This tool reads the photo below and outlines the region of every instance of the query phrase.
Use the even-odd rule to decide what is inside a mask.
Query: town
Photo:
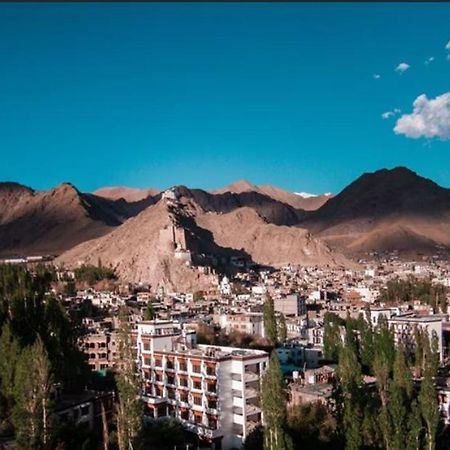
[[[277,355],[286,399],[287,420],[292,420],[309,406],[332,418],[336,412],[335,384],[339,376],[339,343],[349,346],[349,323],[363,322],[374,335],[383,322],[393,341],[413,361],[419,346],[424,350],[421,336],[427,336],[438,361],[434,390],[442,427],[450,425],[450,367],[449,362],[450,324],[447,307],[449,301],[450,265],[437,256],[424,258],[419,262],[402,262],[393,254],[382,258],[372,254],[372,262],[361,260],[357,269],[286,266],[277,270],[243,265],[233,277],[217,274],[210,290],[190,292],[169,292],[163,288],[119,282],[109,268],[83,266],[70,270],[54,266],[50,258],[17,259],[4,261],[3,271],[20,270],[35,276],[46,270],[53,275],[47,295],[52,295],[64,308],[65,314],[77,323],[76,344],[96,382],[80,393],[69,393],[63,385],[48,387],[54,402],[54,415],[78,426],[83,423],[94,435],[106,437],[109,422],[117,421],[114,404],[119,400],[111,382],[124,368],[124,343],[128,342],[132,371],[135,375],[141,407],[139,419],[146,423],[174,421],[191,436],[192,444],[204,448],[229,450],[242,448],[261,434],[261,426],[266,424],[263,385],[273,351]],[[362,372],[361,389],[370,392],[378,388],[377,373]],[[414,364],[411,370],[413,381],[419,386],[423,382],[424,370]],[[364,350],[361,324],[357,325],[355,338]],[[124,321],[128,338],[124,341]]]

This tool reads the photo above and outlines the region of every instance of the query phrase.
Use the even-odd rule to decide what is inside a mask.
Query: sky
[[[180,184],[207,189],[218,188],[241,178],[257,184],[271,184],[293,191],[336,193],[364,172],[404,165],[446,187],[450,187],[450,3],[400,3],[363,4],[353,3],[116,3],[4,4],[0,5],[0,181],[18,181],[41,191],[68,180],[83,191],[92,191],[102,186],[167,187]]]

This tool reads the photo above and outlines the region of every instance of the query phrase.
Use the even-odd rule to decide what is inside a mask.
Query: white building
[[[388,321],[389,326],[393,329],[396,343],[402,342],[408,351],[413,352],[415,351],[416,344],[414,335],[414,331],[416,327],[427,333],[430,339],[435,336],[438,341],[438,349],[441,363],[443,360],[443,348],[442,325],[443,318],[437,315],[423,316],[410,316],[395,316]]]
[[[234,331],[263,338],[265,337],[263,313],[251,312],[246,313],[232,314],[222,314],[219,319],[220,327],[228,333]]]
[[[224,276],[219,285],[219,290],[222,295],[231,295],[232,291],[232,287],[229,281],[228,277]]]
[[[241,447],[246,437],[262,421],[262,412],[259,406],[259,395],[261,378],[268,364],[268,354],[264,351],[215,346],[197,345],[195,332],[182,330],[179,324],[172,322],[147,321],[139,323],[135,334],[138,362],[143,378],[143,398],[146,404],[146,415],[154,419],[171,416],[180,420],[184,426],[212,444],[213,448],[225,450]]]

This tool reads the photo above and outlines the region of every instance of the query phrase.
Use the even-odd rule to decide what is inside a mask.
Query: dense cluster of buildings
[[[264,350],[255,350],[266,343],[263,306],[267,294],[273,298],[276,315],[284,315],[288,341],[277,352],[289,390],[289,407],[303,402],[318,401],[326,404],[330,401],[332,381],[336,367],[323,356],[324,316],[329,311],[343,318],[362,316],[375,327],[383,316],[393,331],[396,342],[401,342],[414,353],[416,330],[420,329],[437,338],[441,363],[446,362],[450,324],[447,312],[412,299],[405,305],[397,302],[383,303],[380,296],[387,282],[395,277],[406,278],[412,276],[450,287],[450,267],[444,262],[434,260],[408,264],[392,258],[376,265],[362,262],[359,270],[325,268],[286,267],[278,270],[244,271],[232,277],[217,277],[217,283],[206,292],[168,292],[160,287],[140,286],[121,287],[120,293],[98,292],[92,289],[78,292],[76,298],[70,300],[70,307],[76,308],[88,301],[93,307],[93,315],[83,318],[85,333],[80,339],[80,347],[86,354],[90,367],[97,371],[114,370],[118,364],[119,346],[117,311],[124,304],[132,311],[130,319],[137,364],[142,382],[142,398],[145,404],[145,416],[149,421],[173,416],[213,448],[224,450],[241,447],[247,436],[264,420],[260,403],[261,380],[268,363],[269,356]],[[203,344],[205,327],[212,332],[212,338],[223,336],[241,336],[251,340],[252,345],[222,345]],[[445,377],[437,386],[442,416],[446,422],[450,422],[450,385]],[[152,317],[143,319],[149,302],[152,306]],[[365,382],[374,383],[368,376]]]

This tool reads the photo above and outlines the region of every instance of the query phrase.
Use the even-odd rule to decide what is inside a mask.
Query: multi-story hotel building
[[[439,315],[422,316],[403,315],[405,316],[393,316],[388,321],[389,326],[393,330],[396,343],[402,342],[410,353],[414,353],[416,346],[414,331],[416,327],[427,333],[429,338],[436,337],[438,346],[439,357],[441,362],[443,361],[443,350],[442,327],[443,317]]]
[[[211,443],[214,450],[224,450],[241,447],[248,434],[262,422],[262,415],[259,402],[259,395],[262,375],[268,365],[268,354],[264,351],[205,345],[197,345],[195,332],[181,329],[180,325],[174,322],[146,321],[138,324],[134,335],[136,339],[138,364],[143,378],[143,396],[146,406],[146,415],[154,419],[162,417],[174,417],[180,420],[185,427]]]

